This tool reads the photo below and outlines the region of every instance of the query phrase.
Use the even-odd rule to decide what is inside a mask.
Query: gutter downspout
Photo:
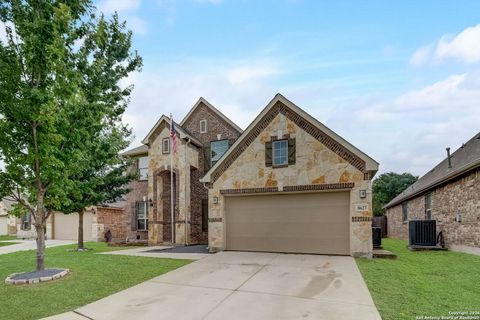
[[[188,147],[191,142],[191,140],[188,136],[186,139],[185,148],[185,164],[184,173],[185,171],[184,184],[185,204],[185,246],[189,246],[188,238],[189,234],[188,232],[189,230],[188,225],[190,218],[189,220],[188,200],[186,194],[187,196],[187,170],[188,166],[187,159]],[[190,197],[191,199],[191,195],[190,193]],[[191,180],[190,183],[192,183]]]

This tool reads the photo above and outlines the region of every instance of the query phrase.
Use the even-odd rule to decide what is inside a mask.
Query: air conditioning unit
[[[425,247],[434,247],[437,245],[436,220],[410,220],[409,223],[409,242],[410,246]]]

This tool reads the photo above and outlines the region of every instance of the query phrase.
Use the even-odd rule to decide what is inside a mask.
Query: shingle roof
[[[444,183],[480,166],[480,133],[478,133],[465,144],[464,144],[451,155],[451,169],[448,165],[448,158],[446,158],[412,185],[396,197],[384,207],[387,208],[397,205],[404,201],[426,192],[434,188],[440,184]]]
[[[148,153],[148,146],[146,145],[142,145],[137,147],[136,147],[132,149],[126,151],[122,153],[122,155],[127,156],[133,156]]]

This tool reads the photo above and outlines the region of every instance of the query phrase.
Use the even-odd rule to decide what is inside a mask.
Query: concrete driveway
[[[80,308],[73,313],[63,315],[50,319],[93,319],[97,320],[118,319],[176,319],[227,319],[231,320],[260,319],[323,319],[327,320],[356,319],[381,320],[353,258],[349,257],[241,252],[222,252],[201,259],[186,266]]]

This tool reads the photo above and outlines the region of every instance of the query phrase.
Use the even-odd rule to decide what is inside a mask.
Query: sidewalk
[[[0,248],[0,255],[14,252],[32,250],[36,249],[36,240],[25,240],[15,239],[13,240],[5,240],[0,242],[16,242],[17,244],[1,247]],[[46,240],[46,246],[47,248],[65,245],[76,243],[76,241],[68,240]]]

